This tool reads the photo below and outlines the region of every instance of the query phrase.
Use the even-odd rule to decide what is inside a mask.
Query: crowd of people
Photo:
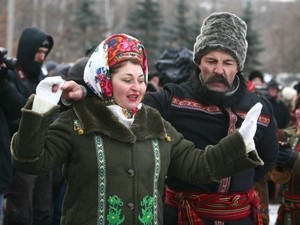
[[[87,54],[72,64],[46,60],[54,45],[52,36],[37,28],[26,28],[20,36],[14,68],[10,68],[4,60],[0,60],[0,155],[0,224],[9,225],[103,224],[226,225],[256,225],[269,224],[268,204],[275,200],[281,203],[278,213],[277,225],[300,224],[299,178],[300,172],[300,97],[296,91],[288,104],[282,100],[282,87],[274,80],[265,83],[262,71],[254,70],[248,75],[243,73],[248,45],[246,38],[247,26],[242,19],[232,13],[218,12],[210,14],[203,22],[200,33],[196,38],[193,51],[185,49],[165,51],[157,62],[157,71],[148,71],[147,52],[141,40],[126,34],[114,34],[103,40]],[[43,73],[42,66],[46,66],[47,74]]]

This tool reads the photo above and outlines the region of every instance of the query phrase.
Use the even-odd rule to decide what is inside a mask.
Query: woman
[[[279,135],[281,143],[279,150],[279,154],[276,167],[272,168],[270,172],[270,176],[272,180],[276,183],[282,184],[283,191],[282,198],[282,203],[279,208],[278,213],[278,217],[276,223],[276,225],[300,224],[300,153],[299,155],[300,149],[300,95],[295,99],[294,110],[295,124],[286,129],[280,130]]]
[[[217,146],[209,146],[204,150],[195,149],[194,144],[186,140],[168,122],[164,121],[155,109],[145,106],[141,102],[146,90],[147,74],[147,59],[144,47],[140,41],[125,34],[117,34],[106,39],[97,47],[87,63],[84,73],[84,80],[96,95],[74,103],[69,110],[61,113],[57,121],[50,125],[52,115],[58,107],[56,106],[62,91],[63,80],[59,78],[47,78],[39,84],[36,95],[32,96],[22,111],[22,122],[17,133],[14,137],[12,144],[13,163],[19,169],[28,173],[43,173],[60,164],[65,164],[64,171],[68,186],[64,201],[61,224],[82,224],[86,225],[105,224],[162,224],[162,199],[164,188],[164,180],[168,172],[190,182],[195,183],[217,181],[225,177],[264,163],[258,157],[254,146],[253,137],[256,130],[256,122],[261,110],[261,105],[256,105],[249,113],[239,131],[221,141]]]

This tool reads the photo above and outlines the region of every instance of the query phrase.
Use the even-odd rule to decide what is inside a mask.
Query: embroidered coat
[[[162,225],[162,200],[165,178],[168,172],[188,182],[202,183],[220,180],[222,177],[252,168],[260,163],[255,150],[247,155],[244,143],[238,131],[230,138],[225,139],[216,146],[209,146],[204,150],[195,149],[194,144],[184,139],[168,122],[164,121],[156,110],[145,105],[137,113],[131,129],[125,127],[97,97],[90,97],[78,102],[74,103],[71,109],[60,114],[60,116],[54,123],[50,125],[54,109],[42,115],[31,111],[33,96],[22,110],[22,116],[21,125],[12,142],[12,152],[14,166],[23,172],[37,174],[48,171],[60,164],[64,164],[64,174],[68,182],[68,186],[63,205],[61,225],[88,225],[105,224],[109,225],[122,224],[130,225],[141,224],[148,225],[153,224]]]
[[[222,108],[212,104],[206,98],[207,104],[204,103],[204,97],[199,94],[203,87],[197,74],[191,79],[179,85],[171,83],[164,86],[164,92],[146,93],[143,102],[148,105],[157,109],[165,120],[169,122],[183,135],[185,139],[193,141],[197,148],[203,148],[208,145],[215,144],[220,140],[240,127],[244,119],[246,114],[257,102],[261,102],[263,106],[257,125],[257,130],[254,139],[257,151],[264,162],[264,166],[259,166],[236,175],[222,179],[221,182],[213,182],[202,184],[192,184],[170,174],[166,182],[168,186],[178,191],[197,191],[203,193],[225,193],[232,194],[240,192],[245,192],[252,188],[255,182],[263,179],[271,167],[275,163],[278,153],[278,147],[277,128],[271,105],[266,98],[257,96],[256,94],[252,93],[240,84],[240,87],[230,98],[229,106]],[[252,224],[252,218],[250,216],[244,220],[225,223],[229,225],[233,224],[245,225]],[[169,210],[165,210],[165,214],[173,218],[169,221],[176,219],[177,212],[169,206]],[[207,225],[214,225],[215,221],[205,221]],[[241,76],[240,81],[244,80]],[[217,223],[223,225],[224,223]]]
[[[283,190],[282,203],[278,211],[278,216],[276,224],[281,225],[300,224],[300,156],[298,152],[298,156],[291,171],[289,180],[283,186]],[[283,139],[280,141],[288,142],[291,148],[300,153],[300,137],[297,133],[297,126],[293,126],[285,129],[280,130],[279,136]]]

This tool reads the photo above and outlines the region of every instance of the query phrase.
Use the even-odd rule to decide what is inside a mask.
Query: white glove
[[[42,80],[38,85],[36,89],[36,96],[40,99],[46,101],[55,105],[59,102],[62,93],[62,89],[61,88],[64,83],[64,80],[59,76],[55,76],[51,77],[48,77]],[[58,87],[57,91],[55,92],[52,91],[52,89],[53,85],[57,85]]]
[[[248,144],[254,143],[253,139],[257,129],[257,121],[260,114],[261,113],[262,105],[261,103],[256,103],[248,112],[239,130],[239,131],[243,138],[245,143]]]

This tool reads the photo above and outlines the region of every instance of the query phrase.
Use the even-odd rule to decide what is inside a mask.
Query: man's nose
[[[217,63],[214,69],[214,73],[217,74],[223,75],[224,73],[224,71],[222,63]]]
[[[39,59],[42,61],[44,61],[46,57],[46,54],[44,53],[40,53],[39,55]]]

